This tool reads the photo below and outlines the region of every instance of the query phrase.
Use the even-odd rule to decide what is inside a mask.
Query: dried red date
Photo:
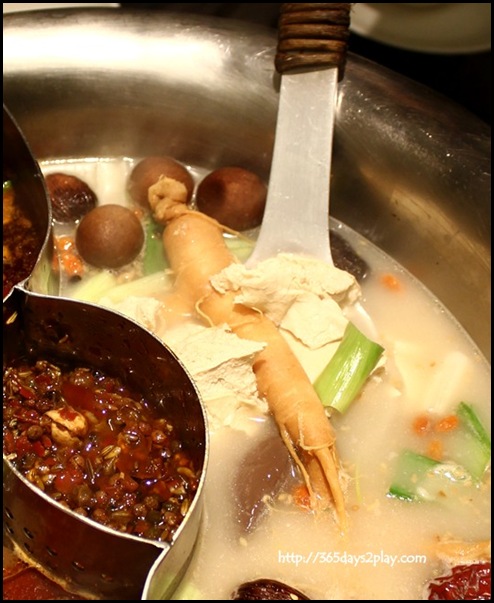
[[[300,600],[311,600],[306,595],[290,586],[275,580],[267,579],[258,579],[256,580],[244,583],[238,587],[231,595],[231,600],[289,600],[293,601]]]
[[[449,574],[437,578],[430,583],[428,587],[429,593],[428,600],[491,600],[491,563],[476,563],[468,565],[460,565],[453,568]]]

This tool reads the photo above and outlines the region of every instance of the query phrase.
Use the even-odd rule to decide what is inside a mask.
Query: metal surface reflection
[[[165,152],[183,162],[211,169],[219,165],[242,165],[268,180],[277,109],[277,77],[273,74],[274,30],[224,19],[103,9],[97,11],[67,10],[5,15],[4,22],[4,95],[29,140],[36,156],[41,159],[62,157],[143,156]],[[332,214],[374,242],[417,276],[454,314],[489,358],[490,348],[490,130],[487,125],[432,91],[355,55],[350,55],[342,88],[336,123],[331,196]],[[104,51],[98,40],[106,40]]]

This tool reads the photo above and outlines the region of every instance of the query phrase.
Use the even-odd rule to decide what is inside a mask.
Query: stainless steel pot
[[[4,15],[4,99],[19,122],[38,160],[64,157],[169,154],[187,163],[210,167],[238,163],[268,178],[277,110],[277,80],[273,68],[275,31],[231,20],[118,9],[64,9],[52,11],[27,12]],[[331,214],[364,235],[410,270],[451,310],[489,359],[490,351],[490,128],[474,116],[426,88],[359,57],[350,55],[342,84],[336,122],[331,201]]]

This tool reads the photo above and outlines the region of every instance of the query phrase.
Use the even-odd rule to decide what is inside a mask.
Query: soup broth
[[[276,447],[280,437],[271,416],[257,405],[241,405],[237,410],[225,412],[215,410],[230,399],[214,403],[203,394],[211,426],[211,453],[205,490],[205,510],[198,544],[186,575],[173,598],[227,600],[238,585],[261,577],[280,581],[305,593],[310,599],[427,599],[427,583],[457,564],[485,558],[485,553],[458,556],[444,543],[465,542],[465,548],[490,541],[490,465],[478,480],[473,480],[457,459],[462,457],[457,414],[461,402],[470,407],[486,430],[490,423],[490,366],[455,319],[414,277],[384,253],[345,225],[333,220],[331,225],[371,267],[361,284],[362,304],[374,323],[376,340],[385,348],[385,366],[367,381],[361,393],[344,414],[331,413],[341,465],[348,477],[345,499],[349,522],[343,535],[332,513],[313,514],[296,499],[296,486],[301,480],[292,462]],[[61,294],[105,304],[140,320],[173,347],[166,331],[144,313],[144,298],[159,298],[159,287],[170,287],[165,273],[147,277],[148,289],[142,286],[142,252],[135,262],[117,271],[103,271],[86,266],[84,274],[62,280]],[[111,160],[86,160],[40,164],[45,175],[56,171],[79,176],[97,193],[99,204],[116,203],[134,208],[125,188],[135,160],[127,158]],[[420,492],[416,501],[390,495],[390,488],[397,479],[398,464],[404,452],[440,460],[454,476],[439,477],[439,487]],[[308,350],[293,338],[288,339],[311,380],[315,380],[328,360],[328,348]],[[270,458],[282,459],[284,468],[278,481],[266,479],[277,471],[261,453],[263,449]],[[55,236],[69,235],[75,229],[73,224],[55,224]],[[188,166],[197,183],[206,173],[198,167]],[[254,511],[240,494],[260,499]],[[268,484],[273,490],[263,494],[262,486]],[[239,239],[239,253],[247,254]],[[130,308],[130,299],[141,301]],[[109,279],[103,288],[105,272]]]

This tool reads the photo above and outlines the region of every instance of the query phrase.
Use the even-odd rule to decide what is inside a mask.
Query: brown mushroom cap
[[[64,223],[78,220],[91,210],[97,206],[97,196],[87,183],[76,176],[63,173],[57,172],[46,175],[44,179],[51,200],[52,212],[53,217],[56,221]]]
[[[94,266],[102,268],[119,268],[133,261],[142,249],[145,237],[141,222],[130,209],[116,204],[106,204],[95,208],[83,217],[76,231],[76,246],[79,253],[86,262]]]
[[[192,176],[186,167],[176,160],[170,157],[151,156],[144,159],[137,164],[132,171],[129,178],[127,189],[133,201],[144,207],[149,208],[148,193],[149,187],[157,182],[160,176],[166,176],[182,182],[185,186],[187,190],[187,201],[190,201],[194,188],[194,181]]]
[[[224,225],[237,231],[241,231],[256,227],[261,223],[266,202],[267,188],[263,181],[254,173],[241,167],[222,167],[211,172],[199,183],[196,194],[196,205],[200,211],[214,218]]]

